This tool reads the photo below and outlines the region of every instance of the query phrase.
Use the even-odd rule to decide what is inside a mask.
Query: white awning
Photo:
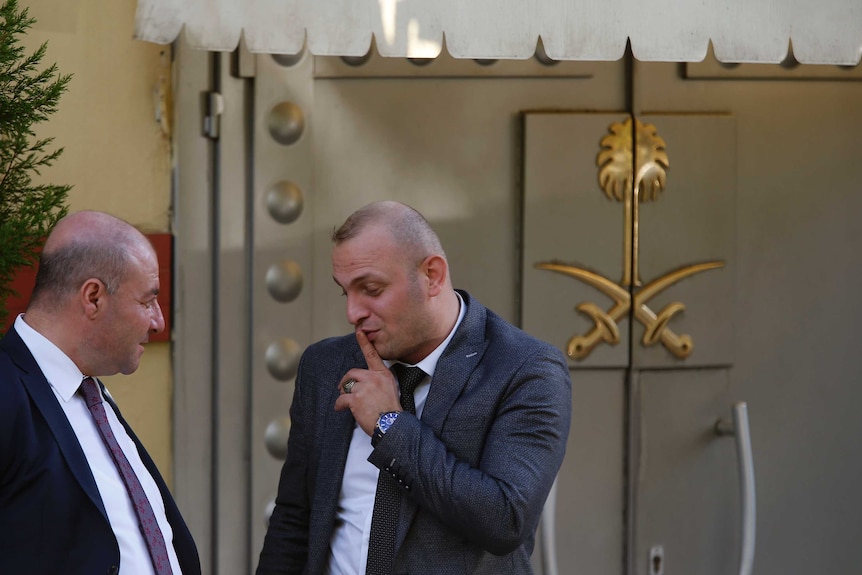
[[[184,30],[185,38],[192,47],[220,51],[233,51],[242,37],[251,52],[294,54],[306,48],[315,55],[362,56],[368,52],[373,35],[378,52],[383,56],[434,58],[445,48],[455,58],[524,59],[534,56],[540,36],[546,55],[557,60],[616,60],[622,57],[629,38],[635,58],[644,61],[696,62],[704,59],[711,41],[716,58],[723,62],[782,62],[790,49],[799,63],[857,65],[862,57],[862,0],[608,0],[138,0],[134,37],[161,44],[172,42]]]

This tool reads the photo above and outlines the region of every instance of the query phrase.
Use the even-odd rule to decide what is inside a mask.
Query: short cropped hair
[[[343,224],[332,233],[331,239],[337,245],[355,237],[368,227],[374,225],[384,225],[390,232],[398,245],[403,247],[410,259],[419,262],[431,255],[439,255],[445,259],[446,256],[439,238],[423,215],[412,207],[391,201],[371,203],[351,214]]]

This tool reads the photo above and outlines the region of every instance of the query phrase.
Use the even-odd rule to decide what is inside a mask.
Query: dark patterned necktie
[[[131,500],[154,567],[156,575],[173,575],[163,535],[159,527],[152,508],[140,482],[119,445],[110,427],[97,385],[93,378],[86,377],[79,388],[95,421],[101,436],[122,478]]]
[[[391,575],[393,568],[394,543],[401,497],[401,489],[393,478],[382,469],[379,473],[371,526],[366,575]],[[401,403],[404,410],[415,415],[416,411],[413,392],[418,384],[426,375],[420,368],[407,366],[402,364],[396,364],[392,367],[398,379],[401,392]]]

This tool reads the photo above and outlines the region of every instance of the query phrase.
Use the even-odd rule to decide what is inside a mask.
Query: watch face
[[[388,429],[396,420],[399,412],[389,412],[381,414],[378,422],[378,426],[381,432],[385,433]]]

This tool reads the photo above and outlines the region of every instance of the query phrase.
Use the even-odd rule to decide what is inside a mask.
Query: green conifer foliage
[[[40,71],[40,65],[48,44],[43,44],[32,54],[26,54],[19,41],[36,20],[29,17],[27,8],[19,10],[17,0],[6,0],[0,8],[0,322],[5,321],[7,313],[6,300],[13,294],[11,283],[19,267],[35,265],[37,251],[52,227],[68,211],[65,202],[70,186],[32,183],[33,174],[39,175],[41,169],[52,165],[62,152],[62,148],[49,150],[54,138],[37,138],[33,126],[47,120],[57,109],[60,97],[67,89],[71,76],[58,74],[56,63]]]

